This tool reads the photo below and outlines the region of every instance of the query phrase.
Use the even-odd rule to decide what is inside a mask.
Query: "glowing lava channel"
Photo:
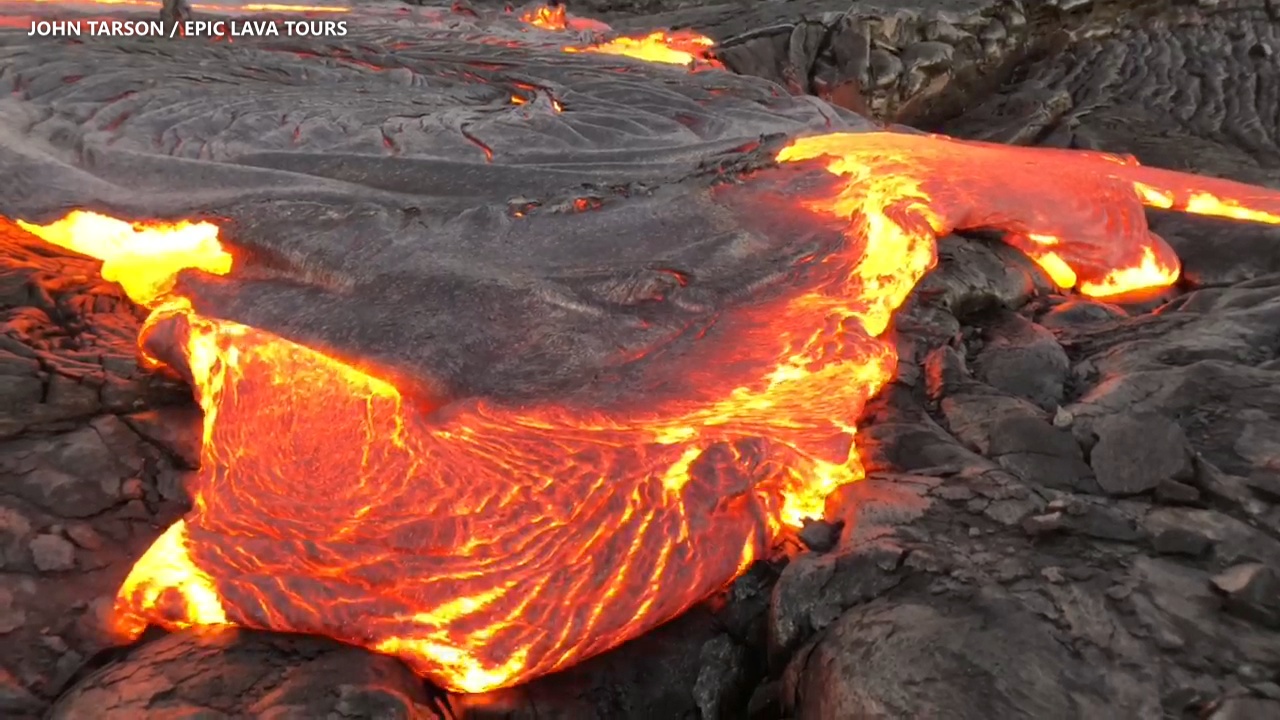
[[[561,4],[554,6],[540,6],[527,11],[521,15],[521,21],[537,29],[555,32],[566,31],[576,31],[610,32],[611,28],[605,23],[585,18],[576,17],[568,14],[565,4]]]
[[[695,69],[723,68],[722,64],[710,55],[716,44],[712,39],[689,30],[659,31],[640,36],[621,36],[584,46],[569,46],[562,48],[565,53],[588,53],[621,56],[653,63],[680,65]],[[569,15],[564,4],[553,6],[539,6],[522,14],[521,21],[535,28],[548,31],[588,31],[612,33],[608,24]]]
[[[830,492],[863,476],[852,437],[863,404],[895,373],[896,355],[882,335],[913,287],[936,262],[936,238],[960,227],[1000,228],[1062,283],[1095,295],[1173,283],[1178,259],[1146,226],[1142,204],[1273,223],[1280,222],[1280,194],[1240,184],[1141,167],[1131,160],[1108,155],[1003,147],[922,135],[859,132],[795,139],[757,179],[783,182],[780,198],[790,203],[814,172],[838,177],[829,194],[798,197],[803,208],[845,228],[844,245],[811,261],[789,292],[726,311],[717,322],[737,325],[692,349],[705,391],[699,398],[655,398],[647,410],[605,416],[554,402],[512,409],[475,399],[454,404],[445,418],[429,422],[405,404],[396,388],[313,350],[246,326],[197,316],[186,299],[173,294],[172,274],[182,266],[223,274],[234,271],[209,225],[138,225],[80,212],[51,226],[21,225],[46,241],[104,260],[103,271],[154,312],[143,327],[143,343],[162,326],[184,338],[185,360],[206,419],[201,468],[193,488],[196,506],[138,561],[119,592],[114,621],[126,638],[152,623],[168,628],[224,624],[324,635],[399,656],[418,672],[450,690],[476,692],[529,680],[602,652],[664,622],[722,587],[770,547],[784,527],[821,514]],[[740,381],[719,373],[727,358],[755,374]]]
[[[646,35],[637,37],[623,36],[583,47],[568,46],[562,49],[567,53],[590,53],[628,57],[648,62],[686,66],[695,69],[723,68],[723,64],[710,55],[716,44],[708,37],[689,31],[656,31]]]

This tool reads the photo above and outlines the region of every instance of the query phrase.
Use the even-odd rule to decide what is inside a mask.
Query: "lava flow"
[[[623,36],[583,47],[566,47],[562,50],[567,53],[590,53],[623,56],[650,62],[687,66],[693,69],[723,68],[723,64],[711,55],[716,43],[708,37],[686,30],[656,31],[640,37]]]
[[[621,36],[584,46],[567,46],[561,49],[567,53],[589,53],[620,56],[656,63],[680,65],[699,70],[724,67],[711,53],[716,43],[710,38],[689,30],[653,31],[639,37]],[[612,29],[605,23],[569,15],[563,4],[538,6],[522,14],[521,20],[530,26],[549,31],[590,31],[610,33]]]
[[[607,24],[594,20],[568,15],[566,6],[562,3],[555,5],[543,5],[527,11],[521,15],[521,21],[539,29],[551,31],[585,31],[608,32],[612,29]]]
[[[181,265],[236,277],[227,253],[201,224],[175,227],[171,246],[155,241],[168,231],[81,213],[51,225],[22,227],[52,243],[97,257],[134,299],[153,308],[140,342],[176,337],[205,416],[201,470],[193,484],[194,510],[166,531],[134,567],[116,598],[115,625],[130,638],[152,622],[167,628],[225,624],[320,634],[400,657],[418,672],[451,690],[475,692],[529,680],[609,649],[673,617],[725,585],[768,549],[785,527],[822,514],[829,493],[863,476],[854,443],[855,423],[864,405],[896,372],[895,347],[881,336],[915,284],[935,263],[937,238],[957,228],[996,227],[1062,284],[1095,296],[1174,282],[1178,259],[1146,226],[1143,205],[1280,224],[1280,192],[1150,168],[1111,155],[1007,147],[912,134],[858,133],[799,138],[777,154],[778,165],[744,178],[845,232],[838,248],[800,263],[791,287],[724,310],[715,321],[734,330],[706,334],[683,360],[703,385],[697,397],[652,397],[644,409],[606,414],[552,400],[513,408],[481,399],[462,400],[426,419],[395,387],[313,350],[249,327],[197,315],[173,289],[172,272]],[[145,282],[126,268],[149,268]]]

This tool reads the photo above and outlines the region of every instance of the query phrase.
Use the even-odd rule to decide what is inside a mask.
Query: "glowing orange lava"
[[[737,187],[760,187],[843,233],[843,243],[824,255],[798,261],[792,286],[725,310],[677,362],[698,381],[695,396],[657,397],[607,412],[553,400],[513,408],[479,398],[460,401],[427,417],[390,384],[310,349],[253,328],[199,316],[156,275],[176,270],[175,256],[189,253],[188,267],[225,273],[227,255],[199,224],[172,227],[173,246],[155,242],[166,231],[87,214],[27,230],[53,243],[101,258],[135,299],[154,308],[141,337],[179,337],[205,420],[201,470],[193,488],[196,506],[138,561],[116,598],[116,626],[131,638],[151,622],[168,628],[222,624],[321,634],[397,656],[443,687],[470,693],[520,683],[607,650],[671,618],[725,585],[768,549],[785,527],[822,514],[827,495],[864,475],[854,445],[855,423],[864,405],[896,372],[895,346],[880,337],[914,286],[935,263],[937,238],[957,228],[998,228],[1065,284],[1105,293],[1174,282],[1179,264],[1167,246],[1147,230],[1142,204],[1273,222],[1280,213],[1280,192],[1148,168],[1115,156],[970,143],[929,135],[858,133],[797,138],[777,155],[778,167],[760,171]],[[123,268],[146,268],[137,283]]]
[[[610,28],[607,24],[590,19],[577,17],[568,14],[564,3],[553,6],[540,6],[523,13],[520,18],[522,22],[539,29],[556,32],[565,31],[584,31],[609,32]]]
[[[567,30],[568,26],[567,8],[563,5],[555,6],[541,6],[526,12],[520,17],[522,21],[540,29],[555,31]]]
[[[132,223],[77,209],[54,223],[37,226],[18,219],[18,226],[51,244],[103,261],[101,274],[104,279],[120,284],[131,299],[143,306],[151,306],[169,294],[176,274],[183,269],[192,268],[219,275],[230,273],[233,260],[218,240],[218,227],[210,222],[148,223]]]
[[[710,55],[716,43],[709,38],[689,30],[655,31],[640,37],[622,36],[585,46],[569,46],[562,48],[565,53],[589,53],[622,56],[649,62],[687,66],[694,69],[723,68],[722,64]],[[552,6],[540,6],[521,14],[521,20],[530,26],[549,31],[580,30],[592,30],[605,33],[611,32],[611,28],[603,23],[569,15],[564,4]]]
[[[584,47],[564,47],[564,53],[593,53],[628,57],[649,62],[687,66],[695,69],[723,68],[722,64],[710,54],[716,43],[708,37],[686,30],[656,31],[640,37],[621,37]]]

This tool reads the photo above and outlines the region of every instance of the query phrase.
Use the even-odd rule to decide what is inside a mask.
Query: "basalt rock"
[[[136,649],[122,662],[115,662],[87,676],[82,685],[61,697],[47,717],[62,720],[86,717],[122,717],[179,718],[196,716],[285,718],[336,717],[365,719],[426,720],[445,717],[445,707],[405,668],[389,658],[375,656],[323,639],[228,630],[214,633],[177,634],[161,637]]]
[[[694,3],[663,3],[636,5],[645,14],[631,18],[624,3],[609,3],[606,15],[621,27],[640,27],[652,24],[696,27],[720,41],[719,57],[735,71],[765,77],[794,92],[811,93],[881,120],[912,124],[927,124],[956,116],[984,98],[983,112],[962,121],[975,137],[1006,142],[1029,142],[1059,121],[1074,105],[1069,91],[1026,82],[1013,93],[991,96],[1025,60],[1057,50],[1074,38],[1101,35],[1178,9],[1179,0],[1098,0],[1028,3],[1011,0],[915,0],[908,2],[817,0],[789,3],[779,18],[779,8],[707,0]]]

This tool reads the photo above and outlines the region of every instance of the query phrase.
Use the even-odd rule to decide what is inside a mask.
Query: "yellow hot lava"
[[[530,25],[544,30],[561,31],[568,29],[568,23],[567,8],[561,4],[554,6],[541,6],[528,11],[521,16],[521,20]]]
[[[679,65],[695,68],[724,67],[711,53],[716,43],[709,38],[691,31],[675,31],[656,31],[640,37],[625,36],[583,47],[568,46],[562,49],[567,53],[590,53],[628,57],[648,62]]]
[[[821,514],[832,490],[863,477],[853,438],[863,404],[895,373],[895,346],[882,338],[897,308],[935,261],[937,238],[958,228],[997,227],[1062,283],[1090,294],[1169,284],[1177,278],[1177,258],[1146,227],[1141,204],[1255,219],[1280,214],[1280,193],[1144,167],[1122,157],[968,143],[930,135],[859,133],[798,138],[777,154],[778,165],[720,189],[761,187],[844,233],[843,245],[797,262],[792,288],[724,310],[678,360],[677,372],[697,378],[694,394],[652,398],[606,411],[553,400],[512,407],[477,398],[457,401],[444,417],[426,418],[391,384],[267,332],[194,313],[195,299],[175,297],[172,276],[181,266],[234,275],[230,256],[202,225],[135,224],[86,213],[49,225],[22,224],[33,235],[102,260],[135,300],[155,309],[144,327],[143,341],[163,326],[180,340],[205,420],[201,470],[193,488],[196,506],[137,562],[116,599],[116,626],[129,637],[151,622],[168,628],[221,623],[325,635],[397,656],[447,689],[476,692],[529,680],[613,647],[671,618],[724,585],[767,550],[784,527]]]
[[[58,221],[42,226],[18,220],[16,225],[51,244],[103,261],[102,278],[120,284],[133,301],[148,308],[168,293],[178,272],[189,268],[225,276],[232,268],[232,257],[219,243],[217,225],[210,222],[147,223],[126,221],[76,209]]]
[[[649,62],[686,66],[692,69],[703,69],[723,67],[711,54],[716,44],[710,38],[689,30],[653,31],[643,36],[619,36],[584,46],[569,46],[562,48],[565,53],[590,53],[628,57]],[[533,27],[547,31],[589,30],[612,35],[612,29],[606,24],[569,15],[563,3],[552,6],[544,5],[527,11],[521,15],[521,21]]]
[[[564,4],[558,4],[553,6],[547,5],[537,7],[527,11],[520,16],[521,21],[532,27],[552,32],[576,31],[610,32],[610,27],[606,24],[598,21],[573,16],[568,13]]]

